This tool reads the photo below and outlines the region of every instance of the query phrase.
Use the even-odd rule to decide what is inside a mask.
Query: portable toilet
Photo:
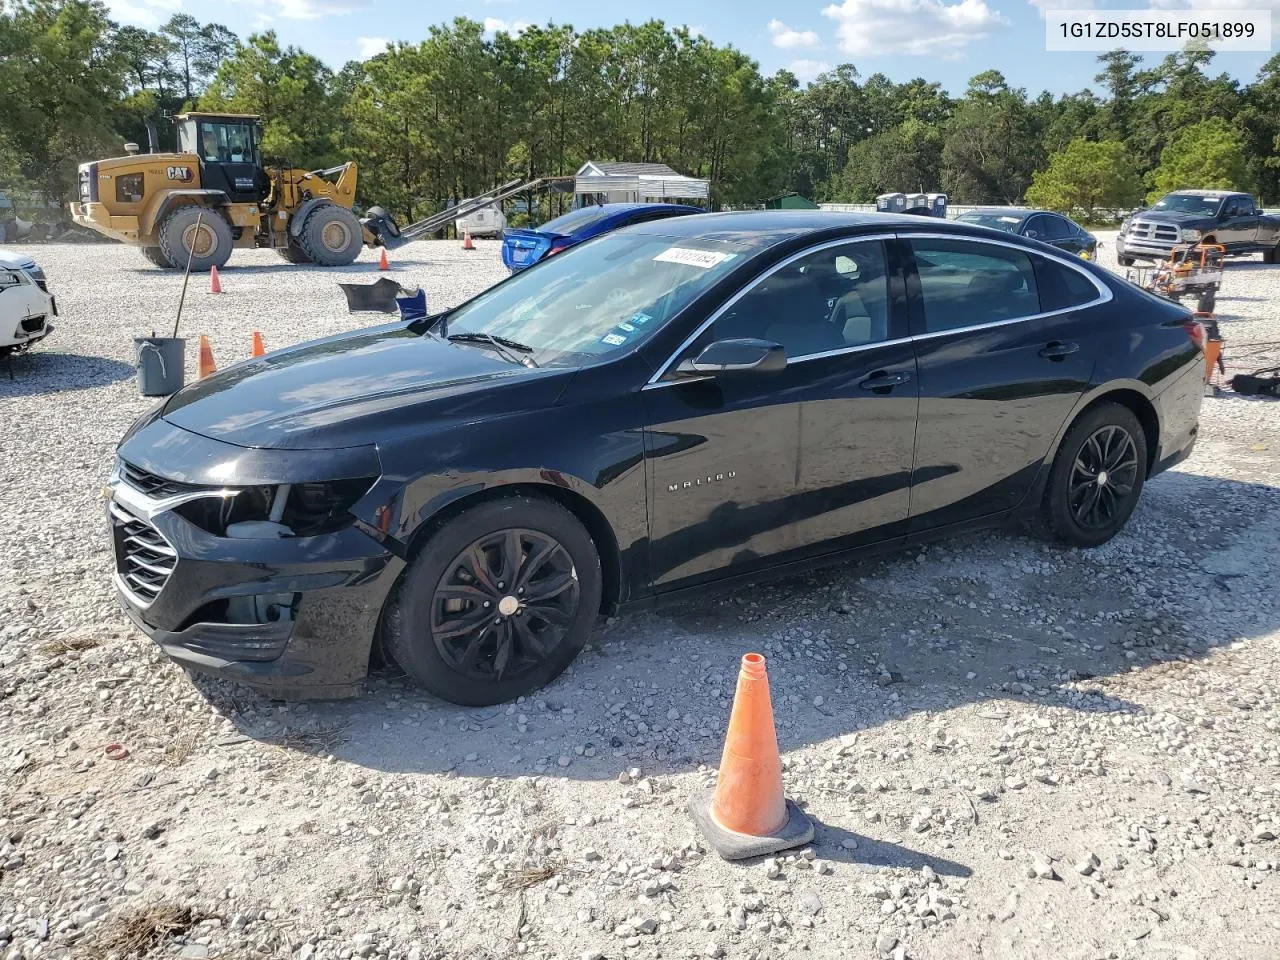
[[[926,195],[927,197],[929,206],[932,216],[945,219],[947,215],[948,197],[945,193],[930,193]]]
[[[907,207],[907,197],[905,193],[898,192],[880,195],[876,197],[876,212],[891,213],[903,213]]]
[[[922,193],[912,193],[905,196],[905,212],[923,215],[931,215],[931,210],[927,195]]]

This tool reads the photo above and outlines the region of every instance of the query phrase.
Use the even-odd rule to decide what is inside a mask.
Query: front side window
[[[585,243],[517,274],[443,317],[434,332],[451,338],[474,333],[504,339],[528,349],[524,353],[539,366],[578,366],[630,350],[674,318],[690,302],[746,259],[746,249],[737,243],[649,235],[611,233]]]
[[[926,332],[933,333],[1034,315],[1040,312],[1039,294],[1030,256],[1021,250],[969,241],[945,239],[920,239],[911,241],[920,284]]]
[[[884,242],[876,240],[841,244],[813,252],[772,272],[736,301],[713,323],[708,339],[755,338],[781,344],[790,359],[881,341],[888,339],[889,302],[887,259]]]

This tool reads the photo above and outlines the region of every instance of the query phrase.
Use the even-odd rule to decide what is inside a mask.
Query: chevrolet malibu
[[[1186,311],[1046,244],[984,229],[922,218],[801,212],[705,214],[628,227],[548,259],[444,314],[345,333],[250,360],[185,388],[132,426],[121,443],[108,491],[117,590],[131,618],[179,663],[253,684],[280,699],[358,694],[375,645],[436,696],[471,706],[507,701],[551,681],[576,657],[601,613],[686,597],[696,591],[1014,520],[1033,520],[1063,543],[1086,548],[1106,542],[1126,525],[1147,480],[1190,454],[1204,390],[1203,330]]]

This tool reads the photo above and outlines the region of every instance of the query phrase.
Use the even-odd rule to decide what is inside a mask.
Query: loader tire
[[[299,233],[298,244],[304,253],[316,264],[328,267],[344,266],[353,262],[359,254],[363,246],[363,232],[359,221],[349,209],[332,204],[326,204],[316,208],[308,215]]]
[[[168,215],[161,225],[158,237],[160,251],[175,267],[185,269],[190,255],[191,270],[206,272],[213,267],[223,267],[231,255],[233,240],[230,225],[216,210],[188,205],[181,207]],[[195,244],[194,255],[190,244]],[[196,230],[197,220],[201,229]]]
[[[156,266],[165,269],[172,269],[174,266],[163,253],[159,247],[140,247],[143,257]]]
[[[293,264],[304,264],[312,262],[309,256],[300,247],[293,245],[286,247],[276,248],[277,254],[286,261]]]

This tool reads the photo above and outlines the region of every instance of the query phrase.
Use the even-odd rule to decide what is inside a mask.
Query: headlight
[[[1200,240],[1202,235],[1201,231],[1197,229],[1181,229],[1180,237],[1183,242],[1194,242]]]
[[[40,282],[46,281],[47,279],[45,272],[42,268],[37,265],[33,265],[25,269],[27,273],[33,280]]]
[[[323,482],[312,482],[289,485],[238,487],[232,497],[202,497],[176,507],[175,511],[196,526],[216,536],[249,539],[313,536],[337,531],[351,524],[355,519],[349,511],[372,486],[377,477]]]
[[[6,290],[22,284],[26,282],[25,275],[20,271],[4,269],[0,271],[0,290]]]

